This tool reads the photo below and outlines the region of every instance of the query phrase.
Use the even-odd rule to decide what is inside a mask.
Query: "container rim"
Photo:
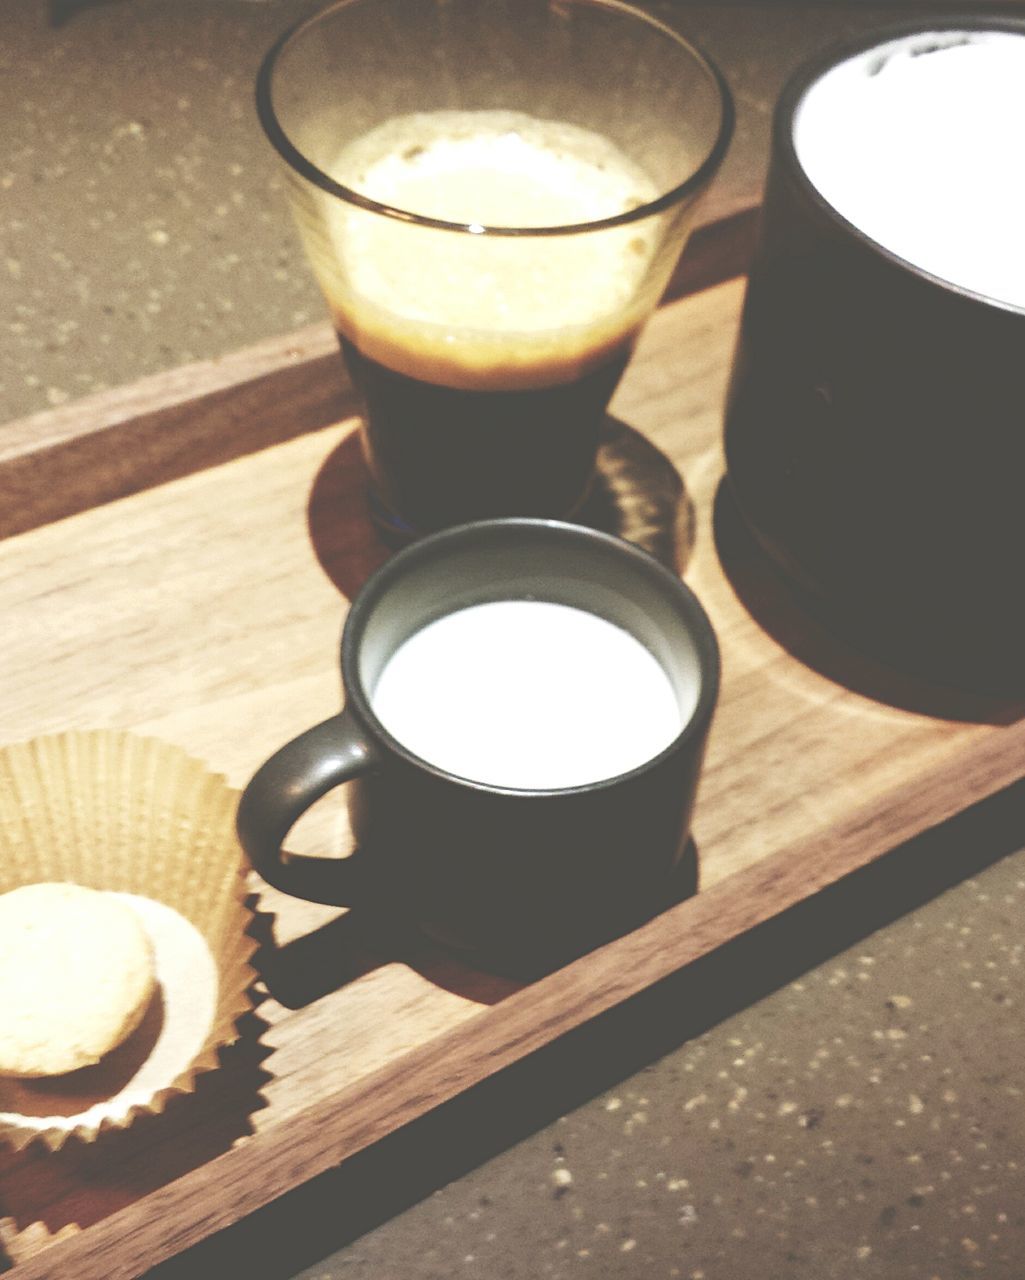
[[[794,142],[794,125],[798,111],[811,88],[832,69],[851,59],[907,38],[957,32],[967,33],[1004,32],[1025,37],[1025,19],[1009,15],[945,14],[931,19],[925,18],[889,24],[830,45],[797,68],[785,85],[777,102],[772,125],[772,148],[774,157],[783,161],[790,177],[822,216],[837,224],[851,237],[875,255],[908,272],[945,294],[959,297],[970,303],[1025,317],[1025,306],[992,296],[957,283],[924,268],[886,247],[839,211],[822,194],[811,180],[800,161]]]

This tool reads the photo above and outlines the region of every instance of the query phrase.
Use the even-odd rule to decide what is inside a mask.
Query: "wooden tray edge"
[[[1025,720],[979,739],[978,744],[923,775],[913,790],[903,788],[851,815],[841,826],[810,837],[664,913],[641,928],[520,991],[432,1043],[411,1052],[361,1083],[318,1100],[279,1133],[258,1134],[191,1173],[12,1268],[12,1280],[43,1280],[56,1274],[76,1276],[76,1280],[133,1280],[149,1268],[225,1228],[483,1080],[901,845],[1019,780],[1025,751]]]
[[[138,382],[8,424],[0,430],[0,540],[230,460],[338,421],[353,411],[355,401],[344,375],[333,331],[326,323],[270,340],[218,359],[205,361],[148,377]]]

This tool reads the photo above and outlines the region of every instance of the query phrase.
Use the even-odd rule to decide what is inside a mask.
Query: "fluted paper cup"
[[[192,1090],[197,1075],[218,1065],[218,1049],[237,1038],[236,1022],[250,1008],[251,958],[256,944],[246,933],[251,917],[245,902],[242,855],[234,831],[235,796],[225,780],[178,747],[122,731],[65,732],[0,749],[0,894],[31,883],[65,882],[122,895],[142,921],[153,948],[158,989],[141,1023],[127,1040],[96,1064],[62,1076],[30,1079],[0,1078],[0,1141],[18,1149],[39,1138],[55,1151],[72,1136],[90,1142],[106,1129],[127,1127],[141,1113],[162,1111],[172,1096]]]

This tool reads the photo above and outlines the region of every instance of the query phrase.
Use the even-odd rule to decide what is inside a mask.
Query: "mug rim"
[[[635,209],[590,222],[538,227],[499,226],[462,223],[419,214],[374,199],[340,183],[312,162],[292,141],[281,124],[273,104],[272,82],[278,59],[292,40],[338,10],[374,0],[336,0],[328,6],[293,23],[271,44],[258,69],[255,86],[256,108],[259,121],[272,146],[289,168],[326,193],[351,205],[399,222],[462,234],[515,237],[537,237],[571,235],[632,224],[675,207],[701,192],[716,173],[728,149],[735,126],[735,106],[727,81],[715,63],[693,42],[653,15],[621,0],[567,0],[573,7],[608,11],[642,20],[646,25],[668,37],[690,55],[714,88],[720,105],[717,133],[697,167],[681,182]]]
[[[340,650],[345,706],[355,709],[360,723],[404,762],[441,780],[484,793],[520,797],[565,797],[599,792],[650,771],[695,739],[700,741],[707,731],[718,699],[721,677],[721,658],[718,640],[707,612],[692,588],[642,547],[601,530],[556,519],[528,517],[498,517],[458,525],[427,535],[393,555],[369,577],[353,599],[343,627]],[[466,542],[490,534],[516,534],[541,539],[547,536],[604,546],[611,554],[633,560],[640,569],[684,604],[698,660],[700,684],[694,710],[668,746],[630,770],[586,783],[561,788],[521,788],[483,782],[446,770],[415,754],[385,728],[373,710],[359,674],[358,647],[365,625],[375,606],[416,562],[441,554],[448,544]]]
[[[773,160],[781,160],[790,178],[820,214],[873,254],[946,294],[956,296],[974,304],[1025,317],[1025,306],[997,298],[944,278],[889,249],[848,218],[827,200],[812,181],[801,162],[794,143],[794,129],[797,113],[812,87],[831,70],[854,58],[905,38],[957,31],[969,33],[1004,32],[1025,37],[1025,19],[1007,15],[953,13],[935,17],[891,23],[833,43],[801,64],[789,77],[781,92],[773,116],[772,139]]]

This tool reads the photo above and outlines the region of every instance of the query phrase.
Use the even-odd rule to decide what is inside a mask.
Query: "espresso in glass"
[[[364,410],[363,442],[371,477],[372,508],[381,526],[403,537],[477,519],[513,515],[572,518],[587,495],[608,407],[641,326],[659,300],[687,237],[694,205],[721,161],[732,125],[729,99],[717,73],[698,52],[658,20],[613,0],[572,0],[555,7],[537,0],[343,0],[287,33],[266,58],[257,87],[262,123],[289,166],[294,212]]]
[[[593,464],[604,411],[625,367],[641,318],[638,298],[657,242],[652,228],[623,227],[554,240],[455,235],[442,229],[413,241],[405,226],[361,210],[335,204],[328,223],[340,279],[328,297],[347,363],[366,405],[368,459],[378,497],[419,530],[486,515],[571,514],[583,498]],[[522,227],[588,223],[639,207],[658,195],[650,179],[604,136],[573,126],[508,112],[438,112],[395,119],[346,147],[330,170],[338,181],[383,203],[469,226],[505,222]]]

